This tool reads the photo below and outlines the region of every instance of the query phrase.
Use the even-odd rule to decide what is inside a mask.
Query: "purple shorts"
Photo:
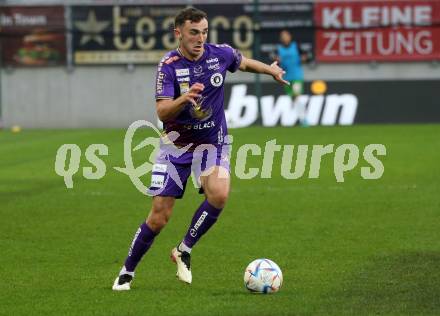
[[[194,176],[193,181],[195,187],[199,189],[199,193],[203,193],[203,189],[200,184],[200,176],[204,173],[208,174],[212,167],[219,166],[225,168],[229,173],[230,169],[230,164],[229,160],[230,154],[230,145],[218,145],[207,144],[200,145],[192,152],[187,151],[178,156],[175,152],[173,156],[169,151],[161,146],[152,169],[151,183],[148,191],[148,195],[157,196],[171,196],[179,199],[183,197],[188,179],[192,172]]]

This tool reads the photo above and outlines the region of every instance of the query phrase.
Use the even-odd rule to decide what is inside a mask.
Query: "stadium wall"
[[[1,98],[3,125],[7,127],[17,125],[27,128],[71,128],[94,127],[126,127],[132,122],[139,119],[156,120],[154,98],[155,66],[137,66],[131,69],[121,66],[89,66],[75,68],[70,72],[64,67],[53,67],[36,69],[24,68],[3,69],[1,73]],[[318,80],[331,81],[342,81],[339,85],[340,93],[346,93],[344,81],[349,89],[349,82],[362,81],[438,80],[440,86],[440,66],[434,63],[387,63],[385,64],[321,64],[312,68],[306,67],[306,81]],[[245,83],[252,86],[255,79],[253,74],[237,72],[228,76],[227,83]],[[398,98],[388,97],[389,102],[396,102],[391,107],[396,108],[400,102]],[[432,88],[429,98],[435,99],[439,92]],[[264,83],[272,81],[270,77],[262,76],[260,80]],[[371,94],[376,93],[377,85],[371,86]],[[436,119],[440,121],[440,116]]]

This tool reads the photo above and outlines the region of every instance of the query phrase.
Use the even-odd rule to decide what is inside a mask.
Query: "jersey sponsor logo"
[[[174,56],[170,58],[169,58],[165,61],[163,62],[166,64],[170,64],[175,61],[179,60],[181,58],[178,56]]]
[[[207,122],[193,125],[187,124],[189,125],[184,125],[184,128],[188,130],[201,130],[211,128],[216,126],[214,121],[211,121]]]
[[[195,77],[199,77],[203,75],[204,74],[202,65],[197,65],[199,66],[195,66],[193,69],[194,75]]]
[[[158,65],[158,67],[157,71],[161,71],[162,70],[163,62],[162,60]]]
[[[181,82],[180,84],[179,82],[180,92],[182,94],[186,93],[188,92],[190,87],[189,86],[189,82]]]
[[[211,117],[212,115],[212,108],[210,107],[206,108],[202,108],[200,104],[196,105],[198,106],[194,106],[190,108],[190,114],[192,117],[201,121],[205,121]]]
[[[176,76],[187,76],[191,75],[189,73],[189,68],[186,68],[182,69],[177,69],[175,70]]]
[[[203,67],[200,65],[196,66],[194,68],[194,73],[197,74],[201,74],[203,70]]]
[[[166,74],[160,71],[159,71],[157,76],[156,85],[156,92],[157,94],[161,94],[163,91],[163,81],[166,76]]]
[[[223,77],[221,73],[215,73],[211,76],[210,80],[211,84],[216,87],[220,87],[223,83]]]
[[[220,65],[221,64],[218,63],[214,64],[208,65],[208,69],[211,70],[218,70],[220,69]]]
[[[213,58],[211,58],[206,60],[206,63],[211,63],[218,62],[219,61],[217,57]]]
[[[180,77],[176,79],[178,80],[176,81],[181,82],[188,82],[190,81],[190,77]]]
[[[201,96],[196,99],[196,104],[191,107],[190,110],[190,115],[194,118],[203,122],[204,121],[208,120],[212,115],[212,108],[213,107],[204,105],[207,97],[205,96]]]

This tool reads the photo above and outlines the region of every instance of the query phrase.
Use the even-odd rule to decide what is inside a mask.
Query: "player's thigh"
[[[229,194],[230,188],[230,176],[229,172],[225,167],[219,166],[214,166],[209,169],[203,173],[200,178],[201,180],[201,184],[204,190],[205,194],[209,197],[216,197],[222,200],[226,200]]]

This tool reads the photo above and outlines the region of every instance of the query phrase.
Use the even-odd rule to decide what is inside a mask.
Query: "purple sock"
[[[213,206],[205,199],[197,210],[194,215],[190,226],[183,240],[184,244],[190,248],[192,248],[196,243],[209,229],[216,221],[222,210],[223,209],[218,209]]]
[[[145,222],[139,227],[139,228],[136,232],[127,257],[125,263],[125,267],[128,272],[133,272],[140,261],[152,244],[157,233],[151,230]]]

